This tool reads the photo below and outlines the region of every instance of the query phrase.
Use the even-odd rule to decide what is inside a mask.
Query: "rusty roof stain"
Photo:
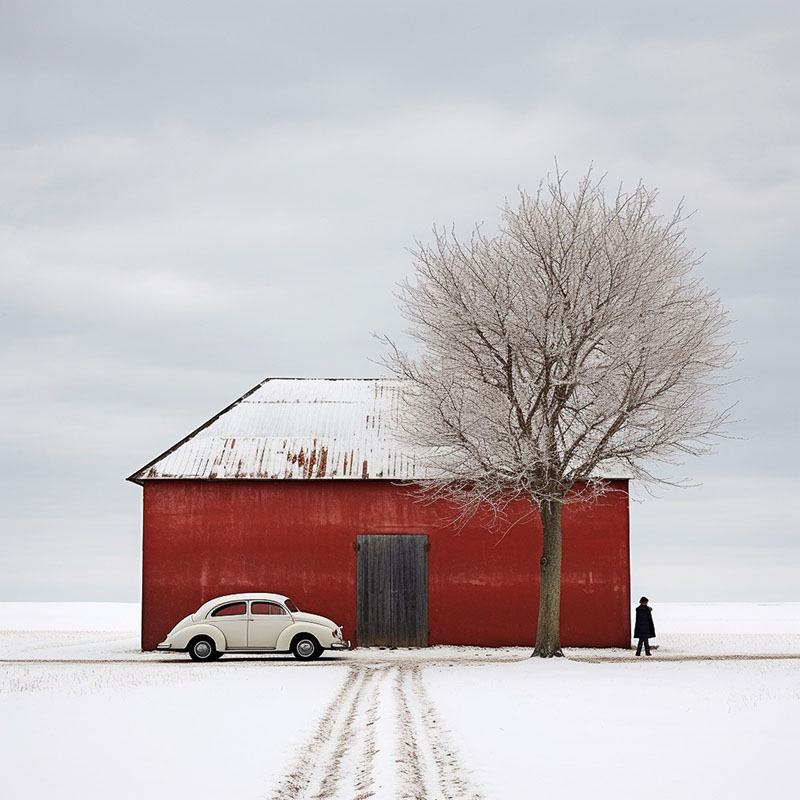
[[[394,434],[399,417],[401,381],[390,378],[358,379],[323,379],[269,378],[259,384],[175,445],[129,477],[133,482],[158,479],[203,479],[216,480],[239,479],[369,479],[412,480],[425,478],[425,470],[414,455],[404,452]]]

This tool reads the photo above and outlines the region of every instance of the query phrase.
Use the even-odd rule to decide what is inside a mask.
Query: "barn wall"
[[[354,638],[356,619],[356,535],[364,533],[417,533],[429,535],[429,612],[430,644],[532,645],[535,640],[538,602],[538,560],[541,554],[541,529],[537,514],[513,527],[502,541],[475,522],[456,535],[447,524],[450,512],[442,504],[425,505],[408,496],[408,490],[385,481],[221,481],[159,480],[144,483],[142,648],[153,649],[177,621],[213,596],[244,591],[271,591],[291,596],[300,608],[329,616],[344,626],[346,638]],[[627,482],[613,482],[614,491],[594,505],[574,504],[565,507],[563,525],[562,645],[567,646],[630,646],[629,536]],[[527,508],[520,504],[514,512],[519,516]]]

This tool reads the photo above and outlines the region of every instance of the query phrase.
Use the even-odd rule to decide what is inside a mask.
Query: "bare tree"
[[[571,194],[560,174],[543,183],[534,197],[522,192],[516,209],[506,205],[498,233],[488,238],[478,226],[468,241],[459,241],[454,232],[435,231],[431,244],[415,244],[415,281],[402,283],[398,296],[413,339],[421,346],[419,357],[408,356],[390,341],[386,364],[405,380],[403,436],[423,453],[431,479],[424,484],[429,497],[444,497],[456,504],[464,520],[486,507],[501,515],[509,502],[524,496],[539,509],[543,530],[538,628],[534,656],[561,655],[559,628],[563,504],[595,497],[607,488],[600,476],[623,472],[633,478],[655,481],[652,463],[679,463],[682,456],[707,452],[713,437],[722,431],[728,412],[715,410],[722,373],[730,364],[734,350],[725,337],[726,314],[715,294],[691,274],[700,259],[685,245],[685,220],[680,207],[667,219],[654,213],[656,194],[640,185],[630,194],[620,191],[609,201],[590,171]]]

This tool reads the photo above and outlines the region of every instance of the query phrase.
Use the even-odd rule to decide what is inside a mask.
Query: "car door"
[[[254,601],[250,602],[251,611],[248,626],[248,648],[262,650],[275,649],[278,638],[282,631],[292,624],[292,618],[281,604],[270,601]]]
[[[224,603],[215,609],[209,614],[208,621],[222,631],[227,643],[227,649],[245,649],[247,645],[247,603],[243,601]]]

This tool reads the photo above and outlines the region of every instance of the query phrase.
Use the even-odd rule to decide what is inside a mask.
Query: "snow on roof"
[[[356,379],[300,379],[272,378],[265,380],[174,446],[128,478],[136,483],[153,479],[347,479],[362,478],[406,480],[424,478],[424,470],[413,457],[403,453],[391,430],[398,420],[400,381],[392,378]]]

